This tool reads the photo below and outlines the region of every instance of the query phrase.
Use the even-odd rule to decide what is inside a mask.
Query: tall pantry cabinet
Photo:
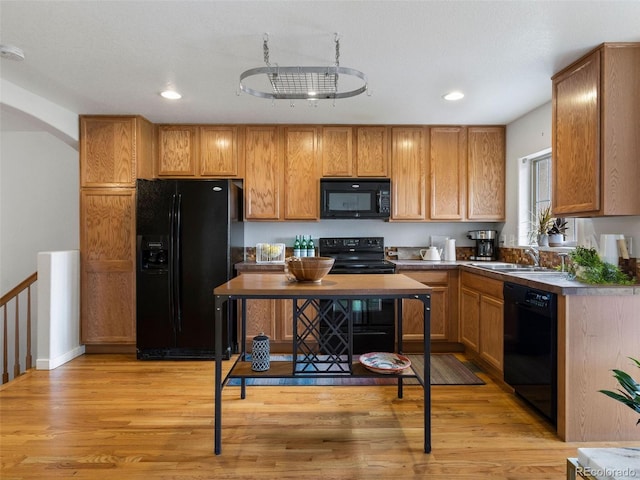
[[[137,116],[80,116],[80,241],[81,263],[81,340],[88,352],[115,351],[128,351],[135,348],[136,337],[135,326],[135,212],[136,178],[152,178],[152,165],[153,125],[144,118]]]

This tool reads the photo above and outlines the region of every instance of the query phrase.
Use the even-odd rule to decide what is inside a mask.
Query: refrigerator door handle
[[[182,269],[181,248],[182,226],[181,211],[182,195],[178,194],[177,198],[176,219],[176,274],[175,287],[177,331],[180,332],[182,329],[182,307],[181,309],[182,289]]]
[[[175,241],[176,235],[175,221],[176,213],[176,195],[172,194],[172,202],[170,212],[170,233],[169,256],[169,302],[171,313],[172,328],[175,334],[176,314],[175,280],[176,276],[175,271],[176,261],[175,263],[176,247]]]

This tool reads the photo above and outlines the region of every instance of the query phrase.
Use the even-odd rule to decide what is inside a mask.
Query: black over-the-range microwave
[[[357,178],[339,179],[321,179],[321,218],[333,219],[348,218],[355,218],[370,219],[375,218],[388,219],[391,211],[391,183],[389,179],[373,179]]]

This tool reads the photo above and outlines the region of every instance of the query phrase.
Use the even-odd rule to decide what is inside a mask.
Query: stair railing
[[[2,357],[3,363],[2,384],[9,382],[8,354],[9,348],[7,306],[14,301],[15,309],[15,330],[14,339],[15,343],[14,354],[13,378],[15,379],[22,374],[20,363],[20,354],[21,322],[19,306],[19,295],[26,290],[27,296],[26,331],[22,333],[26,336],[25,371],[32,368],[31,324],[31,289],[33,285],[37,280],[37,272],[35,272],[11,290],[6,294],[0,298],[0,307],[3,311],[3,334]]]

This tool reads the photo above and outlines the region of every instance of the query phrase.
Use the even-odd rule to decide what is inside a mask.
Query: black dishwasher
[[[557,299],[555,294],[512,283],[504,282],[504,381],[514,388],[515,392],[543,414],[556,426],[557,420]]]

